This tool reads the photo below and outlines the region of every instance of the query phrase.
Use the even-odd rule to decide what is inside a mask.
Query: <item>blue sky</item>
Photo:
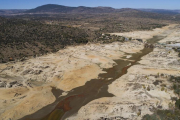
[[[91,7],[104,6],[108,6],[116,8],[147,8],[164,9],[180,9],[180,0],[0,0],[0,9],[29,9],[34,8],[41,5],[48,4],[56,4],[70,6],[87,6]]]

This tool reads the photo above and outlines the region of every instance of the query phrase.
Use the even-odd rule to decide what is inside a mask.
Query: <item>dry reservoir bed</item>
[[[143,43],[136,41],[128,41],[130,42],[120,43],[117,42],[109,44],[93,44],[73,47],[69,47],[54,54],[49,54],[45,56],[30,59],[23,62],[0,64],[0,117],[3,120],[9,119],[13,120],[25,118],[38,119],[43,118],[48,119],[48,114],[52,112],[53,114],[52,115],[56,116],[56,112],[63,114],[57,117],[72,119],[94,119],[116,117],[120,117],[130,119],[140,119],[144,114],[151,113],[151,108],[154,107],[162,106],[162,108],[168,108],[168,103],[171,97],[175,96],[172,91],[168,87],[171,84],[167,82],[168,75],[179,75],[178,59],[177,54],[172,49],[170,52],[163,48],[155,48],[153,52],[143,57],[140,63],[132,66],[128,64],[132,64],[137,59],[132,59],[133,54],[140,52],[144,47]],[[177,31],[180,29],[174,25],[173,25],[156,30],[159,33],[149,31],[145,32],[150,36],[144,36],[144,41],[154,35],[161,34],[165,36],[173,38],[172,34],[176,34],[176,41],[178,37]],[[53,111],[57,104],[61,105],[61,101],[71,99],[75,100],[67,107],[63,108],[59,107],[60,111],[51,112]],[[119,79],[117,75],[122,73],[122,69],[127,66],[129,66],[127,74],[122,75]],[[80,101],[85,104],[72,107],[75,103]],[[165,90],[161,91],[162,87],[161,84],[167,84]],[[98,95],[87,100],[85,95],[93,97],[94,93]],[[100,80],[105,82],[97,82],[95,85],[90,82]],[[156,85],[153,83],[160,79],[161,82]],[[114,76],[109,77],[106,73],[110,73]],[[52,88],[56,88],[57,90],[52,93]],[[81,88],[84,92],[89,94],[79,94],[82,93]],[[109,87],[102,87],[107,83]],[[75,95],[81,95],[82,99],[81,99]],[[119,62],[115,62],[114,59],[119,59]],[[99,91],[104,91],[98,96]],[[96,86],[100,88],[97,92]],[[138,117],[137,113],[142,113]],[[118,74],[113,75],[114,71]],[[163,74],[163,76],[159,76],[158,74]],[[113,70],[121,70],[118,72]],[[141,34],[139,31],[137,34]]]

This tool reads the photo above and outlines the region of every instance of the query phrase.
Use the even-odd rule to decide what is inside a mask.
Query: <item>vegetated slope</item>
[[[32,21],[28,21],[16,19],[8,19],[0,18],[0,62],[6,62],[15,58],[21,58],[38,54],[44,54],[51,51],[52,52],[56,51],[63,47],[67,45],[71,45],[77,43],[86,43],[88,42],[87,37],[88,37],[87,33],[80,29],[76,28],[69,27],[63,26],[55,26],[51,25],[43,24],[39,22]]]
[[[50,15],[45,15],[45,17],[40,15],[26,16],[16,16],[12,18],[7,19],[3,18],[0,18],[0,62],[5,62],[26,57],[29,56],[33,56],[43,54],[50,52],[54,52],[68,45],[70,45],[82,43],[86,43],[90,40],[96,42],[107,40],[105,41],[111,42],[110,39],[114,40],[118,40],[122,38],[113,37],[105,39],[105,38],[101,39],[102,37],[102,33],[117,32],[123,32],[135,30],[149,30],[157,27],[161,27],[165,25],[160,22],[162,21],[153,20],[146,18],[137,18],[133,16],[130,12],[128,17],[123,17],[127,14],[123,13],[121,18],[117,13],[114,14],[99,14],[93,15],[95,14],[88,15],[74,14],[54,15],[56,16]],[[17,17],[19,19],[14,19]],[[124,11],[127,13],[129,12]]]
[[[18,16],[15,16],[21,19],[31,19],[40,21],[44,21],[46,23],[54,24],[67,25],[74,26],[85,29],[90,30],[98,30],[103,33],[110,32],[125,32],[135,30],[149,30],[153,29],[157,27],[161,27],[170,22],[175,21],[175,20],[172,16],[166,15],[162,15],[155,13],[149,13],[135,10],[131,9],[122,9],[121,8],[122,12],[112,13],[106,13],[92,14],[94,13],[88,14],[69,13],[65,14],[47,14],[43,13],[39,14],[26,14]]]
[[[84,6],[76,7],[71,7],[59,5],[47,4],[49,5],[45,5],[37,7],[37,8],[26,11],[26,14],[25,14],[20,17],[24,17],[26,18],[31,15],[31,18],[39,20],[40,19],[52,21],[56,23],[61,24],[80,25],[81,27],[90,29],[92,28],[101,30],[101,32],[126,32],[132,30],[145,29],[149,29],[149,30],[157,27],[161,27],[160,23],[161,24],[168,23],[166,22],[172,21],[176,22],[180,20],[176,15],[162,14],[147,12],[142,11],[134,9],[126,8],[120,9],[116,9],[109,7],[82,7]]]
[[[125,32],[137,30],[150,30],[155,28],[164,26],[172,22],[178,21],[179,17],[174,17],[170,15],[162,15],[155,13],[149,13],[127,8],[125,9],[115,9],[107,7],[99,7],[95,8],[83,7],[70,7],[55,5],[45,5],[29,11],[36,14],[29,14],[29,13],[20,15],[6,16],[8,18],[0,18],[0,62],[8,62],[6,61],[22,58],[28,56],[33,56],[50,52],[54,52],[68,45],[83,43],[87,43],[88,41],[99,42],[99,41],[111,42],[115,40],[121,40],[121,38],[114,37],[110,37],[100,36],[104,33],[121,32]],[[69,13],[63,14],[65,13],[51,14],[60,11],[60,12],[64,11]],[[83,14],[88,12],[90,14]]]

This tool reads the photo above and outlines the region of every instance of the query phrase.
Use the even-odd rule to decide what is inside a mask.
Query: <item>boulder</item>
[[[21,95],[22,94],[17,93],[13,96],[16,97],[17,97]]]
[[[5,87],[6,87],[6,83],[4,82],[0,82],[0,88]]]
[[[27,70],[26,70],[22,73],[23,75],[30,74],[34,71],[33,69],[29,69]]]
[[[36,75],[38,75],[42,73],[44,71],[40,70],[37,70],[33,73]]]
[[[12,85],[8,83],[6,86],[6,88],[11,88],[12,86]]]
[[[13,81],[13,82],[8,83],[13,86],[14,85],[18,83],[17,81]]]

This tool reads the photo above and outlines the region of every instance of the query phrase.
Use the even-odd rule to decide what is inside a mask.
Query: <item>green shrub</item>
[[[162,86],[161,91],[164,91],[166,89],[163,87]]]
[[[180,99],[178,99],[177,101],[176,99],[175,105],[179,110],[180,108]]]

